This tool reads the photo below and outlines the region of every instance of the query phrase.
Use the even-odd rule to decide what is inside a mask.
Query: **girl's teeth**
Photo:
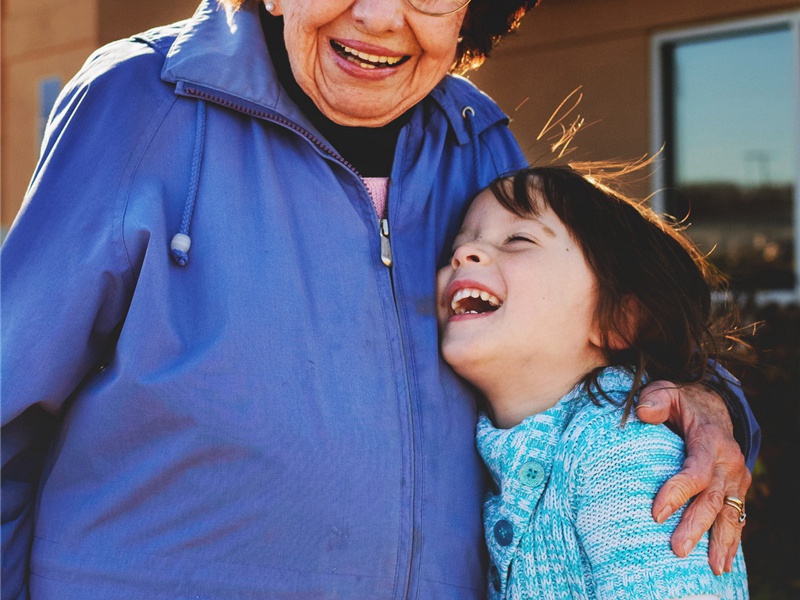
[[[499,299],[487,291],[470,288],[463,288],[454,293],[451,302],[451,310],[456,314],[477,314],[481,311],[473,310],[466,310],[460,306],[461,301],[467,298],[479,298],[493,307],[498,307],[502,304]]]

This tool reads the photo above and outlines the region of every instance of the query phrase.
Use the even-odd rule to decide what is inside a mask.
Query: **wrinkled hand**
[[[655,520],[661,524],[691,498],[696,497],[686,510],[671,539],[671,546],[677,556],[684,557],[690,553],[704,533],[711,528],[708,560],[713,572],[719,576],[723,571],[731,572],[733,559],[741,538],[743,523],[738,523],[738,510],[724,504],[724,496],[729,495],[744,500],[752,479],[740,448],[734,439],[731,419],[723,400],[700,383],[678,387],[666,381],[654,381],[640,393],[637,415],[643,421],[654,424],[666,421],[685,439],[687,457],[682,470],[663,485],[655,499],[652,513]]]

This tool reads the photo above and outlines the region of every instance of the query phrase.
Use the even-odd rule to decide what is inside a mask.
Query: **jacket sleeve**
[[[2,348],[0,390],[2,397],[2,598],[27,597],[28,564],[33,534],[34,503],[52,442],[72,394],[90,377],[112,349],[116,331],[124,320],[135,277],[122,237],[124,203],[116,197],[129,164],[134,161],[143,127],[122,127],[115,107],[126,92],[119,83],[119,56],[99,51],[62,92],[47,127],[42,154],[20,212],[9,233],[0,255],[0,329]],[[144,101],[142,111],[154,109]]]
[[[712,375],[708,378],[707,385],[723,398],[730,413],[734,429],[734,437],[739,444],[745,457],[748,469],[753,472],[760,447],[761,437],[760,428],[749,405],[739,382],[734,376],[717,363],[713,363],[714,369]]]

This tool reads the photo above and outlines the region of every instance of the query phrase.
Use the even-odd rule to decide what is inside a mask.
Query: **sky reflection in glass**
[[[725,181],[746,186],[794,182],[797,160],[795,154],[795,104],[794,86],[797,75],[792,73],[792,40],[789,28],[679,44],[674,51],[675,137],[679,150],[677,154],[676,179],[684,183]]]

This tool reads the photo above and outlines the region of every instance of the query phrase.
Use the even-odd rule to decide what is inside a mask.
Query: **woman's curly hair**
[[[472,0],[467,9],[467,13],[461,31],[461,37],[458,43],[454,65],[451,70],[456,73],[462,73],[480,66],[490,54],[495,45],[504,37],[518,27],[523,16],[537,5],[539,0]]]
[[[517,28],[523,16],[538,4],[538,0],[472,0],[468,6],[456,52],[455,60],[451,71],[455,73],[463,73],[481,65],[494,47],[503,37]],[[247,4],[255,4],[261,0],[218,0],[219,3],[231,8],[238,9]]]

